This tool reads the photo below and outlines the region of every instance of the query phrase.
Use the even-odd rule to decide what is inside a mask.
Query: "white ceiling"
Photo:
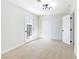
[[[44,10],[40,7],[42,6],[36,1],[38,0],[8,0],[15,4],[33,13],[39,15],[49,15],[62,14],[64,15],[70,13],[71,9],[74,9],[72,8],[73,6],[73,0],[55,0],[55,3],[56,5],[53,9],[49,10]]]

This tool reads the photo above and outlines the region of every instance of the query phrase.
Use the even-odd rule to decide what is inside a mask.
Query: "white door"
[[[70,45],[70,15],[67,15],[63,17],[62,26],[63,30],[62,31],[62,38],[63,42],[69,45]]]

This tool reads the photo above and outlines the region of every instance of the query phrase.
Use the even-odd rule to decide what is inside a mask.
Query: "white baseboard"
[[[4,54],[8,52],[21,46],[24,44],[28,43],[28,42],[24,42],[17,45],[18,46],[13,47],[1,52],[1,54]],[[30,40],[29,42],[33,41],[39,39],[37,38]]]
[[[0,53],[3,54],[4,54],[12,50],[17,48],[18,47],[23,45],[24,44],[26,43],[24,42],[22,43],[21,43],[14,47],[8,49]]]
[[[42,39],[46,39],[57,40],[62,41],[62,39],[51,38],[41,37],[39,38]]]

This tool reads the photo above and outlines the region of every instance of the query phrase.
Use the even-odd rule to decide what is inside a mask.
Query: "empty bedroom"
[[[1,59],[76,59],[77,53],[77,47],[76,30],[76,21],[77,17],[76,4],[76,0],[1,0]]]

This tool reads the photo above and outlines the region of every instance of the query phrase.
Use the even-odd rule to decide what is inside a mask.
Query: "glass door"
[[[33,32],[33,21],[31,20],[33,20],[31,16],[25,16],[24,24],[25,22],[24,26],[25,24],[24,29],[25,33],[24,34],[24,38],[25,42],[31,41],[32,40]]]

